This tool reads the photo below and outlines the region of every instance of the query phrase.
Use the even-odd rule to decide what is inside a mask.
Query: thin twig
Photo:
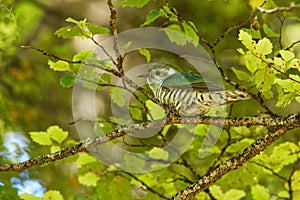
[[[290,3],[292,4],[288,7],[277,7],[273,9],[265,9],[261,7],[261,6],[257,8],[258,11],[262,13],[268,14],[272,14],[278,12],[289,11],[293,11],[295,9],[300,9],[300,4],[298,4]]]

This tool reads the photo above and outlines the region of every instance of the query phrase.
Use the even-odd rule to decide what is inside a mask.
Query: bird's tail
[[[210,92],[210,96],[212,100],[212,104],[218,105],[222,105],[232,103],[237,101],[246,100],[250,98],[250,97],[249,93],[243,91],[237,90],[226,90],[224,91],[215,91],[211,93]]]

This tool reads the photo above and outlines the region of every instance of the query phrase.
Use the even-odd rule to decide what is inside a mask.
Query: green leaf
[[[256,72],[254,78],[255,76],[255,83],[257,84],[257,88],[262,92],[268,92],[271,88],[274,82],[275,78],[275,74],[273,69],[271,68],[268,68],[264,69],[260,69]]]
[[[288,106],[295,97],[298,96],[295,92],[290,92],[286,94],[284,93],[280,93],[278,96],[278,102],[276,103],[276,107],[284,108],[284,107]]]
[[[234,200],[238,200],[246,196],[246,193],[244,191],[236,189],[231,189],[227,191],[222,198],[222,199],[227,200],[227,199]]]
[[[59,191],[55,190],[51,190],[47,191],[44,195],[44,200],[64,200],[64,199],[62,195]]]
[[[68,38],[72,38],[77,36],[83,38],[87,38],[87,34],[86,36],[85,33],[80,27],[76,26],[66,26],[68,27],[63,27],[57,30],[54,34],[58,36],[59,37],[66,38],[64,39]]]
[[[147,115],[147,117],[150,121],[153,117],[154,120],[161,119],[164,117],[165,117],[165,110],[158,105],[149,100],[147,100],[146,103],[146,107],[147,107],[149,111],[149,115]],[[151,115],[152,117],[152,118],[150,117]]]
[[[291,75],[295,75],[299,77],[300,77],[300,72],[298,68],[289,68],[286,72],[286,74],[290,76]]]
[[[190,37],[190,42],[195,46],[197,46],[199,42],[199,37],[195,31],[194,29],[196,29],[195,25],[191,22],[186,22],[188,23],[184,23],[183,26],[184,31],[187,36]]]
[[[120,5],[124,7],[126,6],[131,7],[135,7],[140,8],[144,6],[149,3],[150,0],[122,0],[120,3]]]
[[[139,53],[144,56],[145,56],[146,59],[148,63],[151,61],[151,55],[149,50],[145,49],[139,49]]]
[[[62,87],[69,88],[73,86],[76,82],[77,80],[75,76],[71,75],[66,75],[60,78],[60,83]]]
[[[279,50],[279,52],[282,57],[285,61],[289,61],[292,60],[295,56],[295,54],[293,52],[285,50]]]
[[[263,24],[263,29],[265,33],[268,37],[280,37],[280,34],[273,31],[267,24]]]
[[[101,74],[100,77],[99,82],[102,83],[106,83],[106,84],[110,83],[111,79],[111,74],[105,73]]]
[[[47,132],[29,132],[30,135],[33,141],[41,145],[52,145],[52,143],[50,137]]]
[[[142,111],[141,109],[134,107],[129,107],[129,110],[132,118],[136,120],[143,120]]]
[[[284,190],[280,191],[279,191],[277,195],[277,196],[282,198],[285,199],[289,199],[290,195],[289,195],[288,191]]]
[[[61,149],[61,147],[57,145],[52,145],[50,149],[50,153],[54,153],[60,151]]]
[[[42,198],[36,197],[30,194],[24,193],[26,194],[21,194],[20,197],[21,199],[26,200],[42,200]]]
[[[124,89],[116,87],[111,87],[110,90],[110,95],[113,102],[120,107],[123,107],[125,104],[124,93]]]
[[[249,73],[248,73],[244,71],[239,70],[233,67],[231,68],[232,70],[235,74],[238,79],[242,81],[249,81],[250,77]]]
[[[269,166],[276,172],[280,172],[284,166],[286,166],[295,163],[298,159],[297,154],[295,154],[299,151],[299,147],[297,144],[290,142],[286,142],[280,144],[275,147],[270,155],[269,154],[267,155],[264,153],[258,157],[261,163],[263,163],[268,166]]]
[[[262,38],[264,39],[259,40],[257,44],[256,45],[256,53],[258,53],[260,55],[266,55],[272,53],[272,50],[273,46],[270,40],[266,38]]]
[[[169,153],[163,149],[161,148],[155,147],[153,148],[149,151],[148,152],[149,156],[154,159],[167,160],[169,156]]]
[[[294,172],[291,179],[292,180],[291,185],[292,183],[292,188],[290,188],[294,191],[299,191],[300,189],[300,170],[298,170],[294,171]]]
[[[125,154],[124,158],[124,162],[125,168],[130,169],[135,169],[139,168],[142,169],[146,164],[146,160],[144,156],[142,154],[141,156],[137,155],[129,154]]]
[[[240,40],[245,47],[250,50],[253,50],[255,46],[256,43],[253,39],[252,41],[252,36],[248,33],[243,30],[240,30],[240,31],[239,35],[238,40]]]
[[[67,138],[68,134],[68,132],[67,131],[63,131],[59,126],[50,126],[47,130],[48,135],[49,133],[50,138],[56,141],[60,144]]]
[[[263,186],[258,184],[252,187],[251,188],[251,193],[254,200],[269,200],[270,198],[269,190]]]
[[[48,63],[49,67],[55,71],[70,71],[69,63],[68,62],[59,60],[60,61],[54,62],[50,60],[48,60]]]
[[[275,83],[276,83],[281,86],[284,90],[285,92],[298,91],[300,90],[300,84],[297,82],[293,81],[289,79],[283,79],[285,80],[280,79],[276,78],[278,79],[275,79]],[[289,77],[294,79],[295,80],[300,82],[300,77],[297,75],[290,74]]]
[[[188,41],[189,41],[187,36],[183,33],[181,28],[180,26],[176,24],[173,24],[169,26],[168,27],[163,29],[167,35],[170,41],[180,46],[182,46],[186,45]]]
[[[261,39],[261,34],[259,30],[256,30],[252,28],[250,29],[243,28],[245,29],[242,29],[252,36],[252,38],[257,39]]]
[[[92,50],[85,50],[87,51],[82,51],[77,54],[73,57],[73,61],[76,62],[80,61],[84,61],[97,60],[97,54]]]
[[[79,21],[74,19],[70,17],[69,17],[64,21],[71,23],[73,23],[77,25],[80,23]],[[85,20],[84,19],[84,21],[85,21]]]
[[[253,74],[253,73],[257,71],[256,70],[260,68],[264,68],[266,64],[262,62],[259,58],[255,57],[253,54],[249,54],[244,57],[245,59],[245,63],[248,70]]]
[[[92,187],[96,187],[97,185],[97,183],[100,179],[100,177],[96,176],[94,173],[90,172],[87,173],[83,175],[79,175],[78,179],[79,183],[85,186]]]
[[[158,10],[154,9],[151,9],[153,10],[149,10],[151,11],[147,14],[146,21],[141,25],[142,27],[148,25],[153,22],[161,16],[162,16],[162,12]]]
[[[112,131],[113,130],[112,123],[104,121],[103,119],[99,117],[97,120],[98,120],[98,123],[95,123],[94,130],[94,132],[98,134],[98,135],[102,134],[106,134]]]
[[[94,158],[94,157],[88,154],[89,153],[81,152],[83,153],[79,153],[79,156],[77,160],[76,159],[76,164],[78,168],[80,168],[85,165],[90,163],[98,161]]]
[[[297,73],[291,73],[289,74],[294,74],[300,76],[299,69],[300,69],[299,65],[300,67],[300,60],[296,58],[292,60],[291,59],[289,66],[289,68],[293,68],[293,69],[297,70]]]
[[[100,26],[101,25],[93,24],[88,24],[87,27],[89,30],[93,35],[98,34],[108,34],[110,31],[108,28]]]
[[[209,190],[213,197],[215,197],[217,199],[223,199],[221,198],[225,195],[224,194],[221,187],[217,185],[213,185],[209,187]]]

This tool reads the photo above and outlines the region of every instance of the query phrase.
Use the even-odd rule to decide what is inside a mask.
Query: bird
[[[145,73],[138,76],[146,78],[148,84],[156,99],[158,99],[161,103],[169,108],[175,108],[175,113],[185,116],[205,115],[211,107],[219,106],[229,104],[238,101],[250,99],[249,93],[239,90],[225,90],[219,87],[215,84],[207,81],[199,74],[188,72],[178,72],[168,65],[162,64],[156,64]]]

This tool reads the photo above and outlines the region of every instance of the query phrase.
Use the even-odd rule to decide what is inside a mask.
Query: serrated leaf
[[[258,184],[252,187],[251,188],[251,193],[254,200],[269,200],[270,198],[269,190],[263,186]]]
[[[140,8],[144,6],[149,3],[150,0],[122,0],[120,3],[120,5],[124,7],[126,6],[131,7],[135,7]]]
[[[252,50],[254,49],[255,45],[256,44],[254,40],[252,40],[252,36],[250,34],[243,30],[240,30],[239,36],[238,38],[247,49]]]
[[[160,10],[152,9],[153,10],[149,10],[151,11],[147,14],[146,21],[141,25],[142,27],[148,25],[153,22],[161,16],[162,16],[162,12]]]
[[[69,71],[70,69],[69,64],[68,62],[59,60],[60,61],[54,62],[50,60],[48,60],[48,63],[49,67],[55,71]]]
[[[68,134],[68,132],[67,131],[63,131],[59,126],[50,126],[47,130],[48,135],[49,133],[50,138],[56,141],[60,144],[67,138]]]
[[[52,145],[52,143],[49,135],[47,134],[49,133],[43,132],[29,132],[30,135],[33,141],[41,145]]]
[[[79,175],[78,179],[79,183],[85,186],[92,187],[96,187],[97,185],[97,183],[100,179],[100,177],[96,176],[94,173],[90,172],[87,173],[83,175]]]
[[[279,172],[283,167],[294,163],[298,160],[297,154],[296,154],[299,150],[299,146],[292,142],[286,142],[280,144],[275,147],[274,148],[271,155],[268,155],[268,157],[263,159],[262,162],[267,164],[272,167],[272,168],[275,172]]]
[[[145,49],[139,49],[139,53],[144,56],[145,56],[147,62],[149,63],[151,60],[151,55],[149,50]]]
[[[153,148],[149,151],[148,152],[149,156],[154,159],[163,160],[167,160],[169,156],[169,153],[163,149],[161,148],[155,147]]]
[[[30,194],[24,193],[26,194],[21,194],[20,197],[22,200],[42,200],[42,198],[36,197]]]
[[[110,91],[110,95],[113,102],[120,107],[123,107],[125,104],[124,93],[124,89],[116,87],[111,87]]]
[[[108,28],[100,26],[101,25],[93,24],[88,24],[87,27],[89,30],[93,35],[98,34],[108,34],[110,31]]]
[[[86,36],[85,33],[80,27],[76,26],[66,26],[68,27],[63,27],[57,30],[54,34],[58,36],[59,37],[66,38],[64,39],[68,38],[72,38],[77,36],[83,38],[87,38],[87,34]]]
[[[238,200],[246,196],[246,193],[244,191],[236,189],[231,189],[227,191],[224,195],[222,199],[227,200],[227,199],[234,200]]]
[[[90,163],[98,161],[92,156],[84,152],[83,153],[79,153],[79,156],[77,160],[76,159],[76,164],[78,168],[80,168],[85,165],[89,163]]]
[[[261,39],[261,34],[259,30],[256,30],[252,28],[250,29],[243,28],[245,29],[242,29],[252,36],[252,38],[257,39]]]
[[[47,191],[44,195],[44,200],[64,200],[64,199],[62,195],[59,191],[55,190],[51,190]]]
[[[176,24],[173,24],[169,26],[168,27],[163,29],[167,35],[170,41],[180,46],[182,46],[186,45],[188,41],[189,41],[187,36],[183,33],[182,34],[182,30],[180,26]]]
[[[75,83],[77,79],[76,78],[75,76],[70,75],[66,75],[60,78],[60,85],[63,87],[68,88],[72,87]]]
[[[193,28],[195,28],[195,26],[192,22],[188,22],[188,24],[184,23],[183,26],[184,31],[185,33],[189,38],[189,42],[190,42],[195,46],[197,46],[199,42],[199,37],[196,32],[195,32]]]
[[[279,52],[282,57],[285,61],[289,61],[292,60],[295,56],[295,54],[293,52],[285,50],[279,50]]]
[[[265,33],[268,37],[280,37],[280,34],[273,31],[267,24],[263,24],[263,29]]]
[[[233,67],[231,68],[232,70],[235,74],[238,79],[244,81],[248,81],[250,77],[249,73],[248,73],[244,71],[239,70]]]
[[[260,55],[266,55],[272,53],[272,50],[273,46],[270,40],[266,38],[262,38],[264,39],[259,40],[257,44],[256,45],[256,53],[258,53]]]

